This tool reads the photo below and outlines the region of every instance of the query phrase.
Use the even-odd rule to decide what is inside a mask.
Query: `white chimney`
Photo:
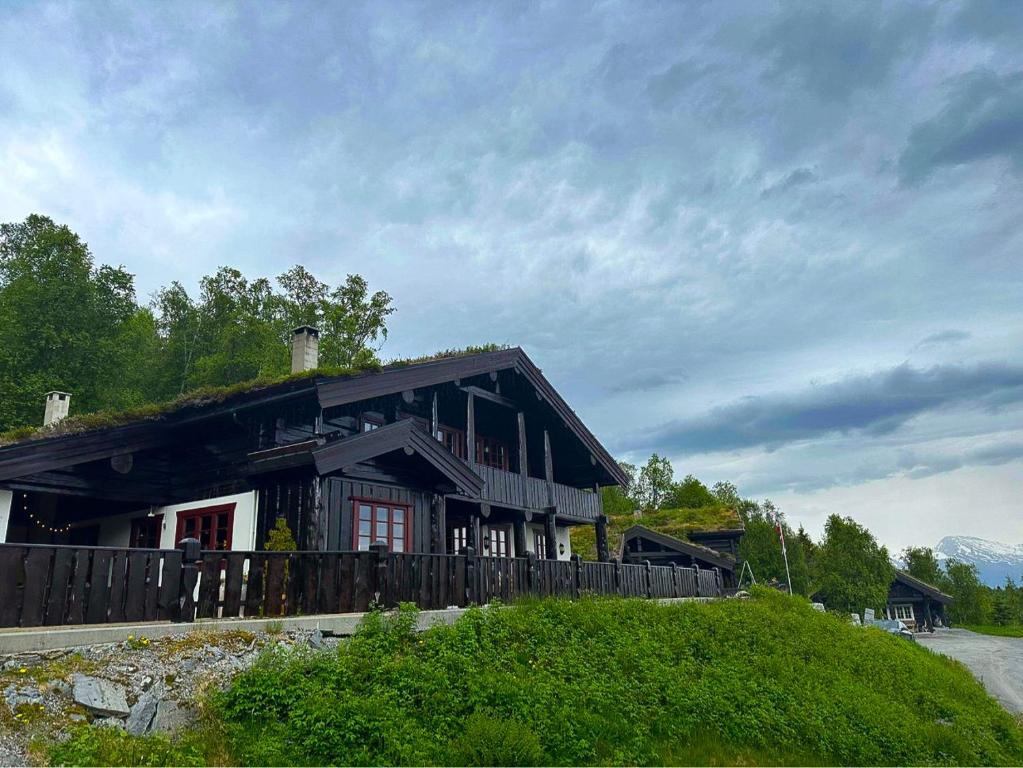
[[[68,414],[71,395],[65,392],[51,391],[46,394],[44,418],[44,426],[48,426],[56,423],[65,418]]]
[[[316,369],[318,365],[318,344],[319,330],[311,326],[300,326],[293,331],[292,359],[291,372],[296,373]]]

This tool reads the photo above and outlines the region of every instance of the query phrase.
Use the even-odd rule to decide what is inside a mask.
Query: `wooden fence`
[[[456,555],[390,553],[380,544],[367,551],[294,552],[198,551],[195,540],[176,550],[0,544],[0,627],[25,627],[167,620],[188,622],[198,618],[260,617],[360,612],[375,604],[390,607],[408,601],[425,610],[511,600],[527,595],[575,598],[587,594],[653,598],[721,596],[721,579],[716,570],[584,561],[575,556],[571,561],[476,556],[472,550]]]

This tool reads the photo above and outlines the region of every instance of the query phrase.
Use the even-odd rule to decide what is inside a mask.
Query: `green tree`
[[[739,557],[748,562],[755,578],[762,583],[787,583],[785,562],[775,520],[779,512],[771,501],[767,500],[762,504],[747,508],[745,519],[745,532],[740,543]],[[792,591],[808,597],[810,590],[810,579],[804,554],[791,528],[782,518],[781,524],[786,543]]]
[[[990,596],[980,580],[976,565],[964,562],[951,557],[945,564],[948,593],[955,599],[948,609],[948,614],[951,621],[963,624],[989,624],[993,617],[993,609]]]
[[[671,490],[673,483],[673,468],[669,460],[655,453],[650,458],[645,466],[639,471],[636,494],[640,510],[654,510],[659,509]]]
[[[688,475],[680,482],[672,484],[661,503],[661,508],[680,508],[693,509],[717,505],[719,501],[704,484],[692,475]]]
[[[96,266],[87,246],[74,232],[44,216],[30,215],[24,222],[0,224],[0,393],[0,429],[41,424],[44,392],[55,389],[73,392],[72,409],[79,412],[134,405],[149,399],[140,355],[152,350],[155,329],[146,313],[136,305],[133,276],[120,267]]]
[[[902,554],[902,558],[906,565],[906,572],[916,578],[940,589],[944,588],[946,578],[942,570],[941,565],[931,548],[923,547],[907,547]]]
[[[627,487],[615,486],[601,487],[602,507],[605,515],[612,517],[634,514],[638,507],[638,503],[635,496],[637,481],[637,469],[634,465],[624,462],[619,462],[619,465],[628,477],[629,481]]]
[[[713,495],[720,503],[733,510],[745,521],[751,513],[757,512],[759,508],[756,501],[741,496],[736,486],[732,482],[723,481],[714,484],[712,491]]]
[[[894,574],[887,549],[879,544],[869,530],[849,518],[831,514],[826,522],[824,536],[816,555],[815,574],[815,594],[819,595],[829,609],[849,613],[859,613],[868,607],[879,611],[884,607]]]

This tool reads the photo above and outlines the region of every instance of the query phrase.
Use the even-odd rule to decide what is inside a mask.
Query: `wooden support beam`
[[[431,553],[436,554],[447,554],[446,549],[446,504],[445,497],[441,495],[434,495],[431,506]]]
[[[528,550],[527,541],[527,530],[525,518],[514,520],[513,527],[513,537],[514,553],[515,557],[525,557]]]
[[[469,393],[481,398],[510,409],[517,409],[518,405],[512,400],[497,393],[491,392],[476,386],[459,387],[464,392]]]
[[[553,481],[553,468],[551,447],[549,434],[548,430],[544,430],[544,456],[545,478],[549,484]]]
[[[518,434],[518,446],[519,468],[520,474],[524,477],[528,477],[528,464],[527,443],[525,425],[525,413],[520,410],[517,414]]]
[[[599,562],[608,562],[610,558],[608,534],[608,527],[607,529],[608,520],[606,516],[602,514],[597,517],[596,524],[596,543],[597,557]]]
[[[558,558],[556,528],[556,507],[551,507],[548,512],[545,518],[545,546],[547,559],[555,560]]]
[[[471,467],[475,462],[476,455],[475,432],[475,416],[474,393],[470,390],[467,395],[467,412],[466,449],[467,461]]]
[[[431,417],[431,435],[436,439],[438,438],[439,422],[438,392],[434,390],[432,398]]]

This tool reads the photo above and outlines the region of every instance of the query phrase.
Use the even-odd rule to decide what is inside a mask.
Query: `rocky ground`
[[[333,646],[339,639],[325,637],[317,630],[258,635],[243,631],[221,632],[191,631],[151,641],[144,636],[132,636],[120,643],[0,657],[0,687],[5,702],[0,706],[0,766],[38,764],[43,757],[31,745],[34,740],[64,737],[76,723],[88,722],[125,729],[134,734],[153,732],[173,733],[194,720],[199,701],[210,686],[225,687],[236,673],[251,665],[262,649],[272,644]]]

